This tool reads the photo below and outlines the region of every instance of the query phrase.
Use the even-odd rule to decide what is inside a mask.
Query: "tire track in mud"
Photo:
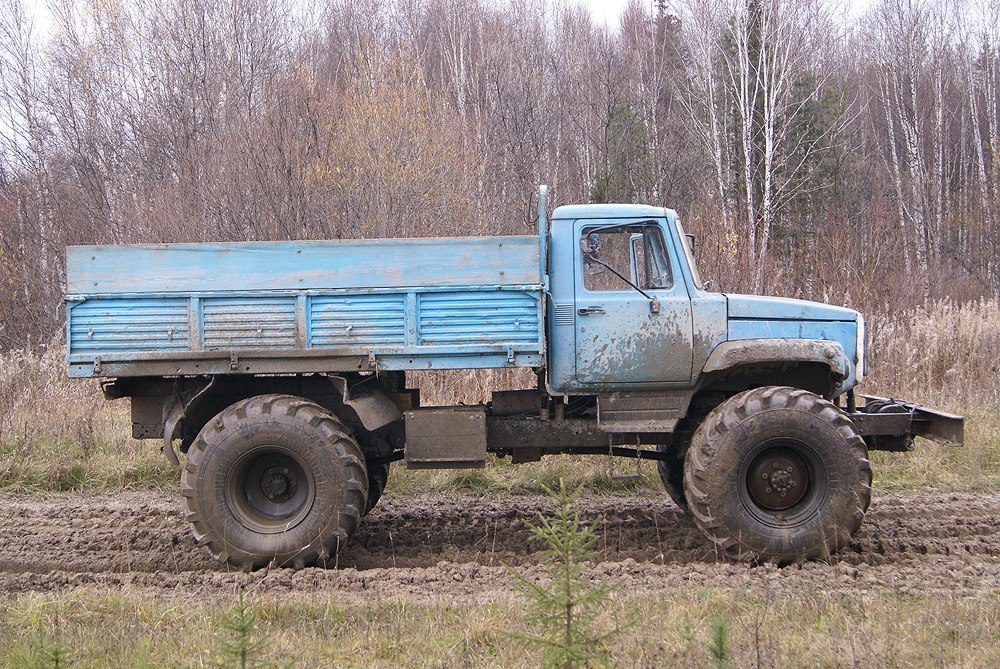
[[[516,566],[529,576],[540,573],[528,525],[549,503],[544,497],[509,496],[482,498],[447,495],[382,500],[339,558],[339,569],[272,569],[244,574],[212,560],[192,541],[177,498],[160,494],[130,493],[112,496],[14,496],[0,503],[0,593],[49,592],[78,587],[151,591],[159,597],[229,596],[237,586],[278,594],[333,593],[347,601],[411,594],[479,599],[513,590],[504,564]],[[897,592],[941,596],[969,596],[1000,590],[1000,495],[924,494],[876,497],[862,527],[850,545],[828,563],[813,562],[779,569],[769,565],[756,567],[719,560],[696,527],[666,498],[587,497],[578,502],[585,518],[600,519],[601,543],[597,562],[589,571],[595,577],[621,579],[627,589],[664,590],[699,586],[790,594],[804,592],[852,593],[889,588]]]

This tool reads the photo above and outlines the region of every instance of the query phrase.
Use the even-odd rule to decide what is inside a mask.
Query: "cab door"
[[[676,252],[665,232],[663,219],[626,221],[616,220],[577,220],[574,226],[577,242],[576,252],[575,306],[576,376],[581,385],[608,388],[643,385],[680,385],[690,383],[693,345],[691,301],[680,273]]]

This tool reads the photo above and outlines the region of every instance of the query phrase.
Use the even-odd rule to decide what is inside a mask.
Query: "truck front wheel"
[[[854,426],[835,405],[811,393],[788,387],[768,387],[751,390],[730,398],[711,413],[696,432],[685,460],[684,488],[694,520],[720,551],[733,559],[785,563],[828,556],[846,545],[859,526],[869,505],[872,475],[866,447]]]
[[[661,444],[656,447],[658,451],[667,455],[669,459],[657,461],[658,474],[668,495],[681,511],[688,513],[688,504],[684,494],[683,480],[684,474],[684,460],[676,452],[673,446],[668,444]]]
[[[332,414],[315,403],[290,395],[261,395],[231,405],[207,423],[190,448],[180,477],[183,503],[196,540],[215,558],[240,567],[255,568],[267,565],[299,567],[331,563],[355,531],[366,508],[368,481],[363,454],[352,436]]]

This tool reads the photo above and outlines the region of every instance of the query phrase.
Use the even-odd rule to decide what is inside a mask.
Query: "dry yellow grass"
[[[96,382],[67,379],[62,341],[55,341],[40,353],[13,351],[0,355],[0,486],[42,490],[119,490],[169,486],[177,476],[160,452],[158,441],[133,441],[127,401],[106,402]]]
[[[615,620],[631,622],[610,640],[611,667],[716,667],[709,649],[712,624],[722,622],[729,628],[728,668],[749,667],[988,667],[1000,664],[996,632],[1000,623],[1000,598],[995,595],[958,599],[911,597],[891,593],[829,597],[818,590],[780,598],[761,593],[698,588],[668,593],[620,593],[612,599],[607,626]],[[256,639],[265,641],[259,659],[294,667],[539,667],[538,652],[518,644],[509,634],[531,632],[522,619],[524,602],[515,595],[499,595],[479,603],[450,602],[447,598],[417,600],[403,596],[362,605],[341,605],[332,597],[307,596],[293,600],[249,598],[257,625]],[[238,598],[223,604],[163,602],[136,594],[106,594],[81,589],[58,595],[30,595],[0,600],[0,666],[53,666],[36,662],[43,646],[59,646],[74,667],[178,667],[213,666],[226,633],[224,624]]]
[[[866,390],[974,412],[977,407],[996,407],[1000,402],[1000,301],[982,300],[959,304],[945,299],[907,312],[872,319],[872,340],[869,348],[874,369],[872,376],[866,384]]]

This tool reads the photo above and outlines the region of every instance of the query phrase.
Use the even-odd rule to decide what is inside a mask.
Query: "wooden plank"
[[[191,244],[68,247],[67,254],[67,293],[71,295],[98,295],[159,292],[250,291],[261,290],[377,288],[432,286],[520,285],[541,283],[538,240],[533,236],[488,237]]]

